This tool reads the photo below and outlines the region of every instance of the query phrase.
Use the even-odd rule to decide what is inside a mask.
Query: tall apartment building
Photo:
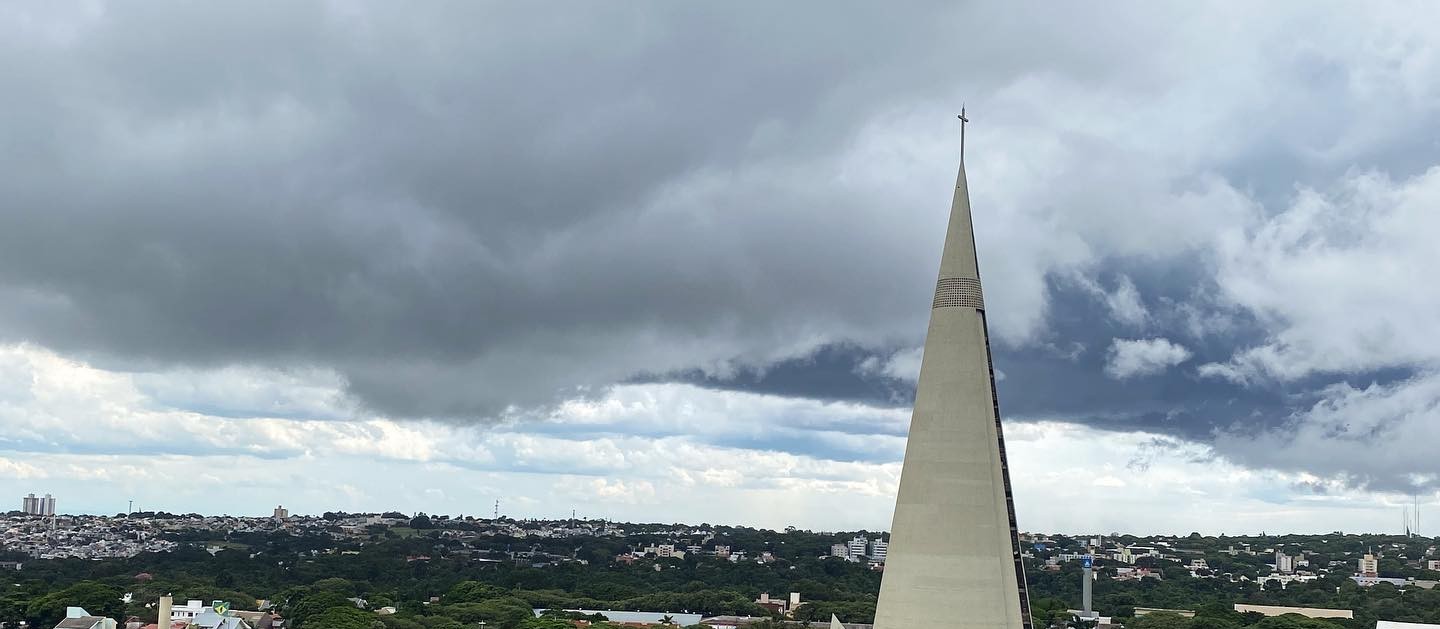
[[[22,498],[22,512],[28,515],[53,516],[56,511],[56,500],[51,494],[46,494],[43,498],[37,497],[32,493]]]
[[[1296,557],[1287,555],[1282,551],[1276,551],[1275,560],[1275,566],[1277,571],[1283,573],[1293,573],[1295,569],[1295,563]]]
[[[1362,558],[1358,560],[1358,568],[1359,576],[1374,577],[1378,577],[1378,558],[1368,552]]]

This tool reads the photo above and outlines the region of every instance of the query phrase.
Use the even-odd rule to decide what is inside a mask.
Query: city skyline
[[[1440,50],[1424,25],[1431,5],[1334,6],[1117,3],[1106,8],[932,3],[818,13],[811,7],[581,6],[559,21],[532,6],[467,3],[421,7],[297,2],[261,10],[162,3],[0,8],[0,84],[6,88],[0,203],[0,494],[53,493],[64,511],[111,514],[135,507],[174,512],[385,511],[489,514],[496,499],[515,517],[590,517],[880,531],[890,524],[958,144],[954,115],[967,106],[975,228],[1019,528],[1027,530],[1157,533],[1400,531],[1402,509],[1440,506],[1440,458],[1432,454],[1440,415],[1440,295],[1425,274],[1439,265],[1440,168],[1431,139],[1440,135]]]

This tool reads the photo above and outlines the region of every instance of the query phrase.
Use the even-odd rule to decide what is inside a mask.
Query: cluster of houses
[[[226,602],[214,601],[207,605],[202,600],[190,600],[182,604],[175,604],[168,596],[161,598],[158,604],[157,617],[160,623],[146,623],[133,617],[122,623],[108,617],[92,615],[82,607],[68,607],[64,618],[53,629],[285,629],[285,620],[270,611],[231,610]]]
[[[1283,588],[1292,583],[1313,581],[1326,574],[1352,574],[1351,579],[1361,586],[1389,583],[1398,587],[1411,586],[1432,589],[1440,582],[1433,580],[1380,576],[1379,571],[1380,554],[1374,551],[1361,554],[1342,553],[1340,558],[1331,558],[1319,566],[1312,559],[1320,554],[1312,549],[1300,549],[1294,555],[1284,546],[1257,548],[1247,543],[1233,544],[1218,554],[1234,556],[1266,556],[1269,573],[1252,576],[1219,571],[1204,557],[1204,551],[1185,548],[1173,541],[1153,540],[1143,544],[1122,544],[1096,536],[1084,541],[1082,551],[1050,552],[1055,540],[1047,537],[1026,535],[1021,538],[1034,549],[1023,554],[1032,559],[1039,553],[1048,555],[1042,562],[1042,570],[1059,571],[1062,564],[1087,558],[1106,563],[1107,572],[1117,580],[1164,579],[1159,566],[1167,562],[1184,568],[1191,577],[1225,579],[1234,582],[1251,581],[1278,582]],[[1436,547],[1429,547],[1425,557],[1412,559],[1404,556],[1402,547],[1392,544],[1389,550],[1408,567],[1440,572],[1440,561]]]

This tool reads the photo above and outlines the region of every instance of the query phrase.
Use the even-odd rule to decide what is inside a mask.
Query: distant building
[[[1380,620],[1376,623],[1376,629],[1440,629],[1440,624],[1414,623]]]
[[[852,560],[858,560],[866,556],[869,544],[869,540],[864,536],[857,536],[850,541],[848,547],[849,555]]]
[[[1388,583],[1398,588],[1413,584],[1419,585],[1419,583],[1402,578],[1389,578],[1373,576],[1356,576],[1350,578],[1361,587],[1369,587],[1383,583]]]
[[[754,601],[756,605],[760,606],[775,613],[787,616],[791,615],[796,607],[801,604],[800,593],[791,592],[788,599],[771,598],[768,593],[762,593],[759,598]]]
[[[847,545],[842,543],[832,544],[831,551],[831,556],[848,559],[849,557],[849,549]]]
[[[283,506],[277,506],[273,512],[273,520],[282,521],[289,519],[289,513],[287,509],[283,508]]]
[[[189,625],[189,629],[254,629],[251,625],[238,616],[226,614],[221,614],[214,609],[207,609],[206,611],[196,616]]]
[[[46,494],[43,498],[37,497],[32,493],[22,498],[22,512],[28,515],[51,516],[55,515],[56,509],[56,500],[51,494]]]
[[[786,601],[782,599],[772,599],[768,593],[763,593],[753,602],[757,605],[771,612],[783,615],[787,612],[787,608]]]
[[[1138,607],[1133,609],[1135,617],[1158,613],[1171,613],[1188,618],[1193,618],[1196,612],[1194,610],[1176,609]]]
[[[1146,568],[1117,567],[1114,579],[1122,581],[1139,580],[1150,578],[1157,580],[1163,580],[1162,575],[1156,571]],[[1055,568],[1058,572],[1058,563]]]
[[[171,608],[171,621],[178,621],[193,622],[195,618],[212,609],[214,606],[223,603],[220,601],[212,601],[211,605],[206,605],[203,600],[196,599],[192,599],[181,605],[173,605]]]
[[[239,618],[253,629],[285,629],[286,621],[271,611],[256,611],[232,610],[229,614]],[[393,607],[376,609],[377,615],[387,615],[386,609],[391,610],[387,613],[392,615],[396,611]]]
[[[1378,577],[1378,559],[1370,553],[1366,553],[1362,558],[1358,560],[1358,576],[1367,577]]]
[[[1276,551],[1275,564],[1276,571],[1287,574],[1295,572],[1295,557],[1287,555],[1282,551]]]
[[[1440,571],[1440,560],[1427,560],[1425,563],[1426,569],[1434,571]]]
[[[68,607],[66,611],[66,617],[57,624],[54,629],[117,629],[116,620],[109,618],[90,615],[85,609],[78,607]]]
[[[1113,557],[1116,561],[1127,564],[1134,564],[1136,560],[1136,553],[1129,547],[1121,547],[1118,552],[1113,555]]]
[[[1233,604],[1234,611],[1242,613],[1253,612],[1260,613],[1266,616],[1279,616],[1287,614],[1297,614],[1311,618],[1330,618],[1353,619],[1353,611],[1349,610],[1316,608],[1239,604]]]
[[[885,563],[888,553],[888,542],[881,539],[876,539],[871,544],[870,558],[875,561],[881,563]]]

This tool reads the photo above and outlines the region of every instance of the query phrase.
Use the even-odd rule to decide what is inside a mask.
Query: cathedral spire
[[[1032,629],[989,346],[985,306],[980,280],[963,155],[965,115],[962,107],[962,154],[932,307],[892,527],[890,544],[875,620],[875,629],[912,629],[920,627],[951,627],[983,629]]]

